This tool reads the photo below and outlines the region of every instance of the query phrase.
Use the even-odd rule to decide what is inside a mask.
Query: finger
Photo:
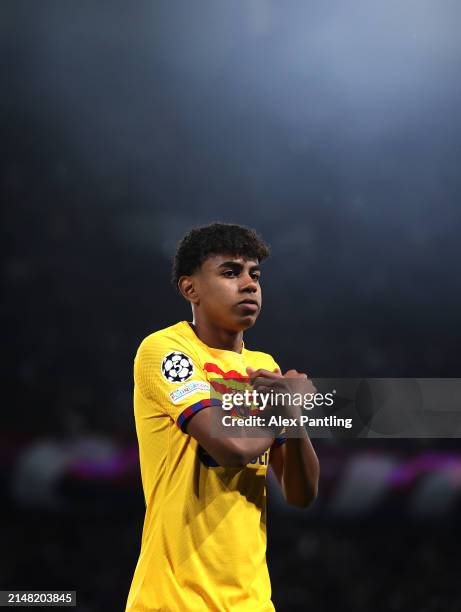
[[[265,394],[269,394],[272,389],[271,387],[268,387],[264,385],[262,385],[257,388],[258,391],[261,395]]]
[[[298,371],[294,369],[291,369],[287,371],[284,376],[286,378],[299,378],[306,379],[308,378],[307,374],[303,373],[299,373]]]
[[[260,377],[271,378],[278,378],[282,377],[281,373],[278,373],[274,371],[270,371],[266,369],[258,369],[256,370],[250,367],[247,367],[246,370],[249,375],[251,379]]]
[[[270,379],[265,377],[259,377],[252,379],[251,383],[253,388],[259,391],[263,388],[278,390],[276,389],[285,389],[286,385],[282,376],[274,378]]]

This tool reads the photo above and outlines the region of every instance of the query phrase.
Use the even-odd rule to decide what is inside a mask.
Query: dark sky
[[[2,315],[12,374],[30,394],[37,384],[58,404],[52,380],[59,380],[64,395],[70,383],[90,396],[114,379],[120,380],[119,401],[124,405],[130,392],[132,355],[142,336],[190,315],[168,285],[169,263],[176,242],[190,225],[216,220],[233,221],[256,227],[272,246],[273,256],[264,269],[265,310],[257,327],[248,334],[248,345],[270,351],[284,367],[296,367],[321,376],[458,376],[461,296],[459,265],[461,122],[461,40],[459,36],[461,5],[455,0],[377,0],[209,2],[27,1],[2,2],[0,24],[1,61],[4,84],[0,98],[2,133],[1,189],[5,229],[3,279],[7,291]]]

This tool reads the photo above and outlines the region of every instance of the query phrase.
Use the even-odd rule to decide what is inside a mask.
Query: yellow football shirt
[[[178,612],[195,611],[273,611],[270,582],[266,560],[266,478],[270,449],[243,468],[220,467],[184,429],[189,418],[199,410],[219,402],[210,398],[210,380],[215,379],[246,377],[246,367],[273,369],[278,366],[270,355],[243,348],[240,354],[232,351],[210,348],[199,339],[188,322],[183,321],[147,336],[142,342],[136,355],[134,369],[134,409],[140,456],[141,474],[146,507],[140,554],[129,593],[126,610],[131,612],[164,611]]]

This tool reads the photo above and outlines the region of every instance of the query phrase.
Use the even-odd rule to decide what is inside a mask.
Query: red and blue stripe
[[[191,405],[182,412],[177,419],[177,424],[181,429],[186,434],[185,428],[190,418],[195,414],[204,408],[211,406],[221,406],[222,402],[217,399],[205,399]]]

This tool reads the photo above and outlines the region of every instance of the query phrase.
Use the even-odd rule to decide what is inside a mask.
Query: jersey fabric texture
[[[247,377],[246,367],[273,369],[278,367],[271,355],[246,349],[244,345],[240,354],[232,351],[210,348],[199,339],[188,322],[183,321],[146,337],[137,351],[134,368],[134,409],[140,456],[141,475],[146,507],[140,554],[129,593],[126,610],[130,612],[241,611],[267,612],[274,610],[266,558],[266,479],[270,449],[243,468],[220,467],[186,431],[187,422],[199,410],[219,404],[219,400],[210,398],[210,385],[214,379]],[[277,439],[272,446],[282,443],[284,439]]]

